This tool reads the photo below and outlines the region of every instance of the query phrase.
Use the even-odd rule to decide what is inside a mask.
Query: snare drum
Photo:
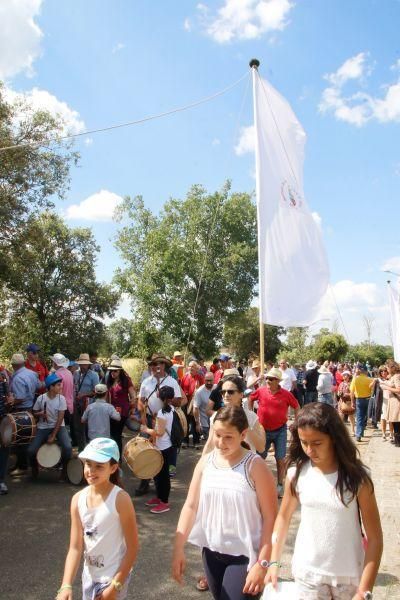
[[[39,448],[37,455],[37,460],[40,466],[44,468],[51,468],[56,466],[60,462],[61,456],[61,449],[56,443],[50,444],[46,443]]]
[[[36,432],[36,421],[32,414],[28,411],[22,411],[18,412],[10,413],[4,416],[0,424],[0,437],[2,445],[8,447],[7,446],[29,444],[34,439]]]
[[[83,462],[77,457],[73,457],[68,461],[67,466],[67,475],[69,482],[75,485],[81,485],[84,481],[84,469]]]
[[[137,437],[127,443],[123,452],[123,456],[128,466],[134,474],[137,477],[141,479],[150,479],[159,473],[163,465],[164,460],[161,452],[151,444],[149,440],[141,437]]]

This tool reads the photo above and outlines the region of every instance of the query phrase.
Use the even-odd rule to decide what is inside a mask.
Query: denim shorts
[[[280,459],[284,459],[286,455],[287,435],[287,425],[286,423],[279,428],[271,431],[267,430],[266,433],[266,439],[265,456],[268,452],[272,442],[274,446],[275,452],[275,458],[279,460]]]

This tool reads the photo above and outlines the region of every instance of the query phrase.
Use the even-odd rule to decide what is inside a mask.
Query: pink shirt
[[[73,375],[66,367],[61,367],[56,370],[57,375],[63,380],[62,387],[62,394],[65,398],[67,404],[67,408],[70,414],[74,413],[73,412],[74,398],[74,388]]]

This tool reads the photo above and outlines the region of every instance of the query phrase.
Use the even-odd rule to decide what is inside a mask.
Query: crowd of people
[[[87,487],[73,496],[71,508],[71,540],[58,600],[72,600],[72,585],[83,549],[85,556],[82,584],[84,599],[125,599],[130,575],[138,551],[136,519],[131,499],[121,488],[120,473],[124,428],[150,440],[163,456],[161,471],[154,478],[156,495],[145,502],[152,515],[170,511],[171,479],[177,476],[178,461],[182,461],[191,444],[200,454],[176,531],[172,563],[173,577],[181,584],[185,568],[185,544],[187,540],[201,549],[204,571],[196,586],[201,591],[209,589],[216,600],[234,600],[259,597],[266,583],[276,588],[281,557],[293,511],[301,505],[301,520],[292,561],[297,598],[370,599],[382,551],[382,535],[371,475],[360,460],[355,442],[361,442],[369,419],[373,428],[381,427],[382,439],[400,447],[400,367],[393,359],[373,370],[369,365],[313,361],[292,366],[284,359],[263,366],[258,359],[237,362],[224,352],[208,366],[193,357],[186,366],[182,352],[175,351],[172,359],[160,352],[151,355],[137,388],[124,368],[121,358],[113,354],[105,365],[98,362],[96,355],[81,353],[75,361],[57,352],[47,364],[40,359],[38,346],[30,343],[24,354],[13,354],[10,369],[0,368],[0,436],[4,435],[3,420],[13,420],[16,439],[0,445],[0,494],[7,493],[8,460],[11,450],[18,461],[9,476],[20,476],[29,472],[34,479],[39,475],[38,452],[44,444],[61,446],[60,476],[67,478],[66,467],[75,447],[83,464]],[[138,497],[149,494],[151,481],[142,479],[134,494]],[[276,464],[276,481],[265,461],[272,445]],[[18,440],[18,435],[30,430],[17,419],[31,422],[30,439]],[[182,435],[174,428],[177,421]]]

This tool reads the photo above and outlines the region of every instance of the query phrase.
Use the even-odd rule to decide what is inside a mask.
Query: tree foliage
[[[286,359],[290,365],[299,364],[303,364],[313,357],[313,347],[310,343],[309,338],[308,328],[300,327],[289,327],[287,330],[287,334],[280,352],[279,351],[278,359]]]
[[[8,268],[8,277],[5,285],[6,307],[1,352],[6,355],[23,348],[26,343],[34,340],[47,352],[61,351],[71,356],[94,347],[101,341],[104,329],[103,319],[112,316],[117,304],[119,296],[110,286],[98,283],[95,274],[96,255],[99,249],[90,230],[82,228],[71,229],[54,213],[43,213],[38,216],[31,216],[15,236],[16,252]]]
[[[223,344],[227,346],[232,353],[241,358],[247,358],[252,354],[259,356],[260,352],[259,317],[259,312],[257,307],[251,307],[245,311],[228,317],[224,325]],[[283,345],[279,336],[283,335],[285,330],[279,327],[264,325],[264,341],[265,339],[264,351],[265,361],[274,361],[277,354]]]
[[[349,345],[346,340],[341,334],[335,333],[328,333],[326,334],[317,336],[313,349],[314,358],[319,361],[329,360],[336,361],[344,360],[349,350]]]
[[[40,209],[52,207],[52,196],[63,197],[68,187],[70,166],[77,161],[79,155],[71,150],[71,145],[67,143],[57,147],[49,142],[61,134],[64,124],[60,118],[53,117],[45,110],[34,111],[21,97],[13,104],[6,101],[3,86],[0,82],[0,279],[7,280],[7,267],[13,256],[14,238],[30,214]],[[7,150],[1,150],[10,146],[17,146]]]
[[[347,359],[353,361],[360,361],[364,363],[368,362],[372,366],[379,366],[385,363],[389,358],[393,358],[393,348],[390,346],[386,346],[374,343],[369,340],[367,340],[359,344],[350,346],[346,356]]]
[[[248,194],[231,193],[228,184],[219,192],[209,194],[200,186],[192,186],[184,200],[174,199],[167,201],[159,215],[155,215],[145,207],[141,197],[126,198],[119,211],[119,219],[124,224],[116,243],[126,266],[117,273],[116,279],[122,292],[130,294],[135,322],[142,332],[143,344],[148,352],[155,349],[154,344],[163,344],[169,338],[184,348],[190,331],[193,343],[189,350],[196,355],[212,356],[221,341],[223,324],[226,318],[242,312],[249,307],[257,275],[256,209]],[[193,311],[197,299],[197,307],[193,318]]]

